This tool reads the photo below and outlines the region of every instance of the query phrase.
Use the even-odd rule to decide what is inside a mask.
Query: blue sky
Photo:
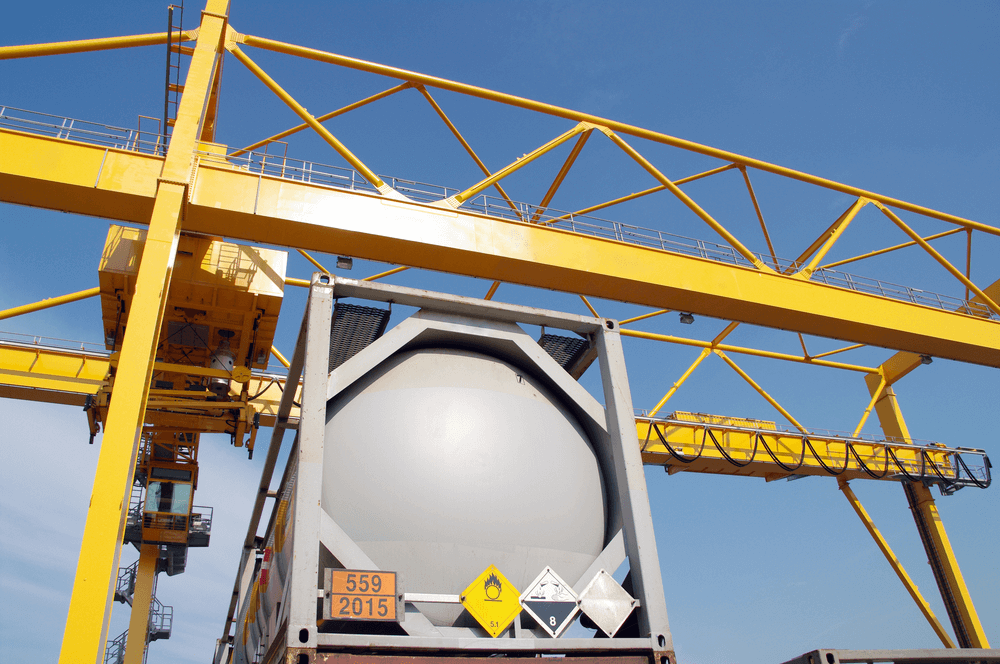
[[[230,21],[237,30],[429,73],[593,113],[788,166],[993,225],[1000,225],[1000,59],[998,3],[853,2],[675,3],[522,2],[294,3],[233,2]],[[936,647],[935,637],[829,477],[772,483],[740,478],[676,475],[646,469],[674,641],[681,664],[780,662],[816,647],[869,648]],[[0,470],[0,660],[53,660],[58,651],[99,444],[88,447],[85,416],[76,409],[2,400],[6,459]],[[187,573],[160,580],[159,598],[175,608],[175,635],[151,646],[149,662],[205,662],[221,630],[259,464],[221,439],[202,444],[202,480],[195,502],[216,507],[212,547],[192,552]],[[162,112],[163,48],[0,62],[0,104],[127,127]],[[93,286],[107,221],[0,204],[0,309]],[[376,172],[461,188],[480,179],[476,168],[415,91],[408,91],[326,125]],[[914,437],[993,451],[1000,377],[996,370],[938,360],[896,385],[903,411]],[[162,2],[37,2],[5,7],[0,45],[162,31],[167,17]],[[1000,646],[1000,499],[995,488],[964,490],[938,503],[989,639]],[[868,401],[863,381],[855,374],[751,358],[736,360],[806,426],[851,431]],[[442,92],[433,92],[490,168],[497,169],[570,127],[569,123]],[[851,202],[846,197],[750,171],[779,256],[793,258]],[[247,52],[316,115],[394,85],[392,81],[246,48]],[[218,141],[239,147],[299,122],[231,57],[225,63]],[[942,621],[948,622],[903,496],[895,483],[857,482],[854,488]],[[602,139],[594,137],[552,206],[573,209],[652,186],[648,177]],[[704,363],[666,408],[781,420],[777,414],[717,358]],[[627,338],[625,346],[635,407],[650,408],[698,353]],[[687,190],[755,252],[767,249],[737,173],[729,173]],[[100,340],[99,304],[88,301],[1,322],[3,331],[91,341]],[[962,288],[916,248],[850,267],[851,272],[954,295]],[[661,194],[605,213],[605,217],[717,242],[711,230]],[[834,260],[906,240],[881,215],[866,209],[830,257]],[[489,283],[413,270],[391,278],[396,283],[482,296]],[[632,141],[674,179],[719,164],[711,160]],[[566,151],[504,185],[515,199],[538,202]],[[575,296],[504,285],[496,298],[585,314]],[[977,235],[971,275],[981,287],[998,279],[1000,242]],[[701,317],[688,329],[670,314],[637,327],[710,340],[726,323]],[[732,343],[798,352],[795,335],[741,326]],[[276,345],[290,351],[303,304],[301,291],[287,293]],[[293,157],[343,165],[326,145],[305,133],[288,146]],[[936,244],[955,263],[964,266],[964,238],[952,237]],[[623,318],[645,310],[596,300],[600,314]],[[892,353],[864,348],[844,360],[877,365]],[[948,227],[911,216],[903,217],[925,234]],[[111,636],[125,629],[128,611],[116,604]],[[359,260],[348,276],[365,276],[385,267]],[[291,255],[289,275],[305,278],[312,267]],[[810,351],[833,349],[837,342],[809,338]],[[191,2],[186,27],[195,25],[200,6]],[[597,394],[595,375],[583,380]],[[878,432],[874,416],[865,431]]]

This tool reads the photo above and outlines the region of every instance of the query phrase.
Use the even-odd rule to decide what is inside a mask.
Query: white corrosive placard
[[[548,565],[520,597],[521,605],[551,637],[558,637],[571,624],[579,609],[579,601],[572,588],[559,577]]]

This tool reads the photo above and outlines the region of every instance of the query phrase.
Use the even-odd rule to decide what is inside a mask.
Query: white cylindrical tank
[[[521,591],[547,565],[573,584],[602,551],[605,532],[605,501],[602,475],[590,440],[571,412],[532,376],[500,359],[469,350],[430,348],[396,354],[328,403],[322,506],[381,569],[399,572],[405,592],[458,594],[492,563]],[[461,612],[460,606],[420,605],[425,615],[438,625],[451,625]]]

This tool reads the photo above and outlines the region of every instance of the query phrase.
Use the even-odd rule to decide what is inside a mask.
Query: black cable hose
[[[914,476],[910,474],[900,462],[897,457],[895,453],[892,449],[887,446],[887,450],[897,467],[906,478],[911,481],[919,481],[922,476]]]
[[[744,467],[752,463],[756,455],[758,448],[757,440],[754,437],[754,446],[749,459],[744,463],[739,462],[728,454],[719,443],[710,429],[706,426],[705,431],[712,441],[715,446],[727,461],[728,461],[733,465],[740,468]]]
[[[787,472],[793,472],[799,469],[804,462],[806,447],[804,438],[799,462],[794,466],[787,466],[778,459],[775,453],[771,450],[762,434],[758,432],[756,435],[759,441],[772,459],[777,465]]]
[[[841,469],[836,471],[827,465],[817,453],[809,440],[807,436],[803,436],[803,440],[823,469],[831,475],[838,476],[845,472],[849,464],[850,456],[849,444],[845,444],[845,460]]]
[[[921,450],[922,462],[922,470],[926,463],[929,462],[936,475],[945,483],[950,483],[951,479],[944,476],[939,469],[936,463],[928,455],[926,450]]]
[[[858,464],[865,473],[870,477],[874,479],[882,479],[888,474],[889,466],[888,445],[883,445],[884,453],[884,469],[881,474],[877,474],[871,470],[861,458],[853,444],[848,443],[850,449]]]
[[[985,462],[984,466],[986,474],[986,482],[981,482],[975,478],[963,459],[960,454],[956,454],[956,459],[965,471],[969,479],[976,487],[984,489],[990,486],[991,482],[990,464],[988,458],[984,455]]]
[[[293,405],[301,409],[301,404],[298,403],[294,401],[294,399],[293,398],[292,403]],[[278,382],[277,385],[280,391],[283,393],[283,388],[280,382]]]
[[[256,394],[248,399],[248,401],[254,401],[266,392],[271,386],[277,382],[275,378],[271,378],[269,383]]]
[[[881,473],[874,471],[864,462],[853,443],[845,441],[845,460],[841,469],[835,469],[827,465],[816,451],[807,436],[802,436],[803,445],[798,463],[793,466],[783,463],[767,443],[766,438],[758,431],[754,438],[754,446],[749,459],[745,462],[741,462],[732,457],[719,442],[708,426],[704,427],[702,442],[697,454],[692,457],[686,457],[674,449],[654,422],[650,422],[650,426],[672,457],[685,464],[690,464],[703,456],[707,437],[711,439],[716,448],[729,463],[739,468],[746,467],[755,460],[757,453],[762,446],[777,466],[790,473],[800,469],[804,462],[807,447],[823,469],[830,475],[838,476],[847,471],[852,454],[863,472],[873,479],[884,479],[889,473],[890,459],[904,477],[911,481],[919,481],[927,477],[927,464],[944,484],[954,484],[955,481],[945,476],[926,450],[921,450],[921,468],[919,474],[914,475],[909,472],[888,443],[883,445],[883,469]],[[979,488],[988,488],[992,482],[988,458],[985,465],[987,478],[984,483],[974,476],[961,455],[956,453],[955,458],[965,472],[969,482]],[[645,445],[649,442],[650,432],[646,433]]]
[[[656,432],[658,437],[672,456],[683,463],[688,464],[692,463],[700,458],[704,452],[705,444],[705,436],[703,435],[702,443],[697,455],[690,459],[685,457],[674,450],[662,434],[658,427],[656,427],[655,423],[651,423],[651,425]]]

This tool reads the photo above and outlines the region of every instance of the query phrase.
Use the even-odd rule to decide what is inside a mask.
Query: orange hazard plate
[[[326,569],[324,577],[324,619],[331,620],[392,621],[397,621],[396,573],[383,571]]]

